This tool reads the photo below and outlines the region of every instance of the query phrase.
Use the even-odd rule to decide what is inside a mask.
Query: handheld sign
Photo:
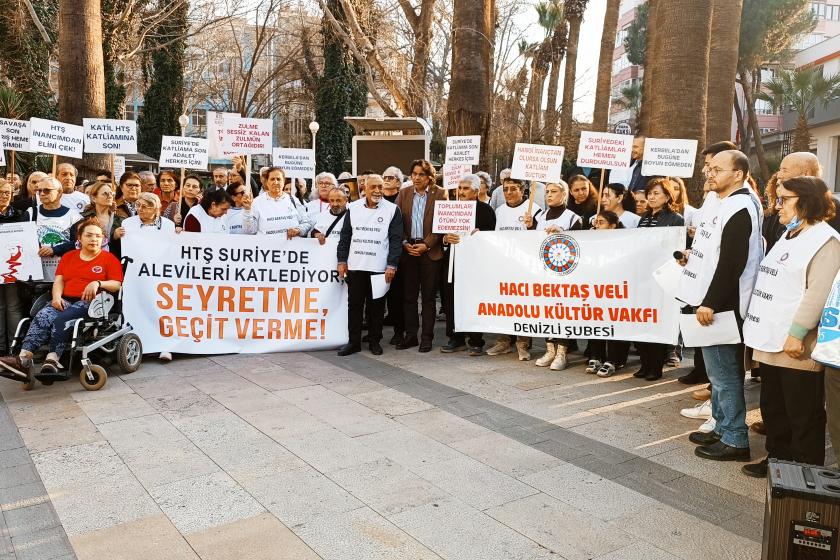
[[[477,205],[475,201],[443,201],[439,200],[435,202],[433,222],[433,233],[438,234],[461,234],[472,231],[475,227]]]
[[[209,159],[230,159],[231,156],[236,154],[231,152],[226,152],[222,150],[224,123],[224,119],[230,117],[238,118],[240,114],[234,113],[229,113],[206,111],[207,137],[209,141]]]
[[[124,156],[114,156],[113,165],[113,175],[115,184],[119,184],[120,179],[125,172],[126,168],[126,161]]]
[[[0,137],[6,150],[25,152],[29,152],[30,124],[28,121],[0,118]]]
[[[633,136],[608,133],[583,131],[580,138],[578,153],[577,165],[581,167],[591,167],[605,169],[625,169],[630,168]]]
[[[223,122],[222,140],[222,151],[231,153],[251,155],[272,154],[272,137],[273,121],[269,119],[255,119],[226,115]]]
[[[511,177],[515,179],[537,181],[547,183],[560,181],[562,177],[562,167],[564,151],[563,146],[554,146],[530,144],[516,143],[511,170]]]
[[[316,163],[314,150],[310,149],[286,148],[273,148],[273,165],[283,169],[287,177],[291,177],[303,179],[310,179],[314,180]]]
[[[162,136],[162,142],[161,153],[159,162],[161,167],[168,167],[186,169],[206,170],[208,165],[208,140],[203,138],[198,138],[175,136]]]
[[[137,154],[137,137],[136,122],[129,120],[103,119],[84,118],[83,123],[85,137],[84,148],[85,153],[108,154]]]
[[[30,121],[30,150],[36,152],[79,159],[83,157],[84,130],[81,126],[33,117]]]
[[[693,176],[698,144],[697,140],[646,138],[641,172],[643,176],[658,176],[689,178]]]
[[[479,165],[481,135],[473,135],[471,136],[451,136],[447,137],[445,163]]]
[[[0,166],[6,166],[5,154],[5,150],[3,140],[1,136],[0,139]],[[10,173],[14,173],[14,171],[10,169]]]
[[[448,163],[445,163],[442,170],[444,182],[444,189],[448,190],[457,188],[460,181],[463,176],[472,173],[472,166],[468,165]]]

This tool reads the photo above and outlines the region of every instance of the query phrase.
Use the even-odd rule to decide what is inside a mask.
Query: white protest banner
[[[444,163],[442,170],[444,182],[444,189],[448,190],[457,188],[460,181],[463,176],[472,173],[472,165],[466,164],[458,164]]]
[[[30,151],[81,159],[83,155],[84,130],[81,126],[33,117],[30,121]]]
[[[5,153],[5,149],[4,144],[2,138],[0,138],[0,166],[6,166]]]
[[[114,179],[115,183],[119,183],[120,179],[125,172],[126,168],[126,161],[124,156],[114,156]]]
[[[641,173],[645,177],[655,176],[678,177],[685,178],[693,176],[695,162],[698,143],[697,140],[646,138]]]
[[[161,167],[169,167],[176,168],[206,170],[208,165],[208,140],[203,138],[197,138],[177,136],[163,136],[159,163]]]
[[[653,277],[653,271],[672,257],[673,252],[685,246],[685,227],[670,227],[601,231],[576,231],[546,236],[543,232],[480,232],[462,239],[458,246],[455,262],[455,327],[457,332],[488,332],[515,335],[562,338],[592,338],[676,344],[679,328],[679,304],[664,292]]]
[[[452,201],[439,200],[435,202],[433,222],[433,233],[440,234],[461,234],[472,231],[475,227],[476,217],[476,209],[477,205],[475,201]]]
[[[0,225],[0,283],[7,284],[13,283],[17,280],[41,280],[43,276],[41,259],[38,255],[39,246],[37,238],[37,224],[33,222],[20,222]]]
[[[0,138],[6,150],[25,152],[29,152],[30,125],[29,121],[0,118]]]
[[[557,182],[562,179],[562,167],[564,151],[563,146],[554,146],[530,144],[516,143],[511,170],[511,177],[515,179],[537,181],[546,183],[551,182]]]
[[[246,155],[272,154],[272,137],[273,121],[269,119],[242,118],[237,115],[226,114],[223,121],[222,140],[222,150],[225,152]]]
[[[472,135],[470,136],[451,136],[447,137],[445,163],[456,163],[474,165],[479,165],[481,135]]]
[[[132,259],[125,274],[123,306],[126,318],[143,341],[144,352],[170,351],[195,354],[252,353],[317,350],[339,347],[347,342],[347,289],[337,274],[336,240],[328,240],[323,247],[314,239],[279,240],[275,237],[233,235],[183,232],[176,237],[152,230],[126,235],[122,240],[122,254]]]
[[[316,175],[315,171],[316,163],[314,149],[284,148],[273,148],[273,165],[281,168],[284,170],[286,177],[291,177],[303,179],[314,179]]]
[[[582,131],[579,144],[577,165],[581,167],[609,169],[625,169],[630,168],[633,136],[599,132]]]
[[[229,159],[235,153],[224,152],[222,149],[222,142],[224,126],[224,119],[228,117],[239,117],[238,113],[228,113],[207,111],[206,115],[207,137],[209,141],[209,159]]]
[[[134,154],[138,153],[137,144],[137,135],[136,122],[129,120],[83,118],[83,125],[85,137],[84,150],[87,153],[110,154]]]

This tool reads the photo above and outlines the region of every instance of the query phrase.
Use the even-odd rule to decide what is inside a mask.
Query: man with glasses
[[[436,315],[436,302],[437,284],[443,253],[439,235],[431,233],[436,200],[444,200],[444,191],[435,184],[436,172],[431,163],[425,160],[415,160],[411,166],[412,188],[401,189],[395,202],[403,214],[403,254],[400,260],[401,273],[403,277],[405,334],[402,342],[396,345],[396,349],[406,349],[419,345],[418,352],[430,352],[432,345]],[[418,342],[418,331],[421,327],[417,309],[418,295],[422,298],[422,330]]]
[[[383,180],[380,175],[372,174],[367,177],[365,197],[350,204],[343,224],[337,249],[338,269],[339,276],[346,279],[348,290],[348,324],[349,342],[337,352],[340,357],[361,351],[363,311],[366,306],[368,313],[368,341],[370,353],[380,356],[383,352],[381,344],[385,297],[373,298],[372,289],[372,276],[384,274],[384,282],[389,283],[393,280],[400,257],[403,234],[402,214],[399,208],[383,198]]]
[[[404,180],[404,176],[401,170],[395,166],[391,166],[384,171],[383,176],[384,184],[385,188],[383,192],[385,199],[391,202],[395,202],[397,196],[402,186]]]
[[[315,177],[314,185],[317,189],[318,197],[316,200],[312,200],[306,203],[306,212],[311,216],[312,220],[317,222],[318,215],[325,212],[329,212],[331,208],[329,197],[331,190],[338,187],[338,182],[336,178],[332,173],[326,172],[322,172]]]
[[[711,158],[706,175],[709,190],[721,200],[710,220],[706,216],[697,231],[691,251],[687,253],[677,295],[678,299],[695,308],[697,321],[706,328],[712,325],[715,313],[734,312],[737,323],[742,324],[764,251],[761,233],[762,210],[745,183],[749,175],[749,161],[746,155],[737,150],[725,150]],[[695,454],[703,458],[722,461],[748,461],[750,456],[744,393],[743,344],[721,344],[702,347],[702,352],[711,386],[711,407],[716,426],[711,433],[693,432],[688,439],[696,444]]]
[[[60,183],[63,190],[63,196],[61,196],[61,204],[72,209],[80,214],[90,203],[90,199],[84,192],[76,191],[76,182],[78,174],[77,170],[74,165],[67,163],[62,163],[57,165],[57,178]]]
[[[147,192],[152,193],[157,187],[155,176],[151,171],[141,171],[139,174],[141,182],[141,188],[143,193]]]
[[[38,191],[40,203],[34,220],[37,224],[37,234],[40,246],[38,254],[42,257],[60,256],[75,248],[75,241],[72,236],[73,225],[81,219],[81,215],[73,209],[63,205],[61,201],[63,196],[61,183],[53,177],[46,177],[39,182]]]

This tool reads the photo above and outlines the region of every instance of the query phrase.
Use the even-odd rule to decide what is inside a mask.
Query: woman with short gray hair
[[[493,188],[493,184],[491,176],[487,172],[481,171],[474,173],[481,179],[481,183],[478,196],[478,200],[485,203],[489,204],[490,200],[490,194]]]

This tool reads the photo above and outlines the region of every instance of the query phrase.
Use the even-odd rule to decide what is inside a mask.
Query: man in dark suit
[[[436,173],[431,163],[425,160],[415,160],[411,166],[411,180],[414,187],[401,190],[397,196],[396,203],[403,215],[404,238],[403,245],[403,252],[400,262],[400,273],[403,279],[404,303],[405,339],[395,348],[406,349],[419,345],[419,352],[427,352],[431,351],[436,316],[435,299],[439,270],[443,255],[440,236],[432,233],[435,201],[444,199],[444,191],[435,184]],[[420,327],[417,304],[418,294],[422,296],[422,331],[418,342],[418,331]]]

